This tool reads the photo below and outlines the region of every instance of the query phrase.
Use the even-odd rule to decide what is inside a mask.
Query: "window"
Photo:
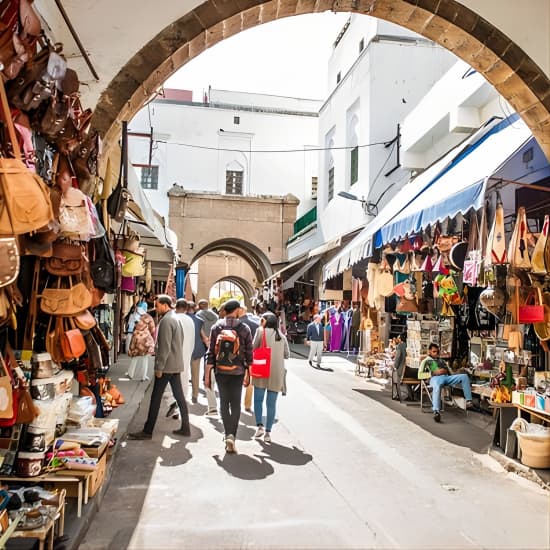
[[[238,116],[234,116],[234,123],[235,125],[239,125],[240,123],[240,117]]]
[[[158,180],[159,166],[151,166],[143,165],[137,167],[141,168],[141,177],[140,182],[143,189],[154,190],[158,190]]]
[[[337,85],[341,80],[341,72],[338,72],[336,78]]]
[[[227,170],[226,173],[226,194],[235,195],[243,195],[243,171]]]
[[[363,51],[364,47],[364,39],[361,39],[359,43],[359,53],[361,53]]]
[[[331,167],[328,172],[328,200],[329,202],[333,199],[334,195],[334,167]]]
[[[313,199],[317,199],[318,179],[318,177],[312,177],[311,180],[311,198]]]
[[[350,153],[350,185],[352,185],[358,181],[358,146],[355,146]]]

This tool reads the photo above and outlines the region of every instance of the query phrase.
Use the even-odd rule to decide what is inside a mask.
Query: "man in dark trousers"
[[[250,381],[248,368],[252,361],[252,339],[249,327],[238,319],[240,307],[239,300],[232,299],[223,304],[225,318],[218,320],[211,330],[205,375],[205,388],[211,388],[211,373],[214,368],[220,399],[220,410],[225,432],[225,450],[229,453],[236,453],[235,441],[241,410],[241,399],[243,385],[248,386]]]
[[[320,369],[324,344],[324,328],[321,324],[321,316],[317,314],[313,316],[313,321],[307,326],[306,337],[306,342],[310,348],[308,360],[310,366],[316,368],[312,361],[316,360],[316,367]]]
[[[171,432],[177,435],[190,436],[190,430],[188,410],[181,383],[181,374],[184,369],[184,360],[183,353],[184,333],[182,325],[172,308],[172,298],[167,295],[158,295],[155,304],[155,310],[161,319],[158,326],[157,339],[155,350],[155,363],[154,367],[155,379],[147,419],[142,431],[128,434],[128,439],[141,440],[150,440],[156,423],[164,390],[169,382],[173,394],[180,410],[181,424],[180,428]]]

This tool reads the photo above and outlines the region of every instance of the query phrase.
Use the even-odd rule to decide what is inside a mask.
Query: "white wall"
[[[337,149],[320,156],[319,167],[318,228],[325,242],[365,225],[372,217],[365,214],[360,203],[338,197],[338,192],[344,190],[374,202],[388,189],[378,204],[378,211],[407,182],[410,172],[399,168],[387,177],[383,176],[397,163],[397,146],[387,148],[382,145],[397,136],[397,126],[447,70],[456,62],[456,58],[445,50],[400,27],[379,21],[375,27],[380,34],[373,36],[373,21],[365,17],[353,17],[350,25],[338,46],[343,51],[333,53],[330,63],[351,68],[324,104],[319,115],[320,143],[326,143],[329,133],[333,138],[335,147],[347,146],[349,112],[354,109],[359,119],[359,145],[380,144],[359,148],[359,180],[353,186],[349,185],[349,150]],[[334,199],[327,204],[328,196],[327,157],[333,154],[335,165],[335,182]],[[361,36],[374,38],[359,56],[356,46]]]
[[[263,98],[258,94],[243,94],[243,102],[249,110],[162,101],[157,101],[142,109],[129,125],[130,132],[147,132],[153,126],[155,141],[152,164],[159,164],[159,191],[145,191],[154,207],[164,216],[168,213],[167,191],[175,182],[192,191],[225,192],[225,169],[233,163],[238,162],[244,169],[244,187],[246,194],[263,195],[284,195],[291,193],[300,199],[299,216],[315,205],[311,197],[311,178],[318,175],[317,152],[307,150],[317,146],[318,132],[317,101],[280,99],[285,108],[279,112],[273,112],[275,108],[272,104],[266,113],[260,109],[250,110],[250,96],[254,95],[253,102],[273,104],[274,96]],[[131,136],[129,150],[131,163],[148,164],[149,140]],[[301,113],[309,109],[312,116],[292,115],[292,107],[298,107]],[[236,105],[240,94],[233,93],[224,97]],[[240,117],[240,124],[234,124],[234,116]],[[267,152],[296,150],[298,152]]]

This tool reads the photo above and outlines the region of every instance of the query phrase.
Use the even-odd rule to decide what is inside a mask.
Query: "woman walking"
[[[140,318],[136,321],[129,349],[128,354],[132,359],[127,374],[130,379],[140,379],[144,381],[149,379],[147,375],[148,361],[149,356],[153,355],[155,347],[155,324],[153,318],[147,312],[147,308],[146,304],[141,304],[135,309]]]
[[[291,355],[286,337],[279,331],[277,316],[270,312],[262,314],[260,328],[256,331],[253,343],[254,349],[262,346],[263,335],[265,330],[266,340],[266,345],[271,348],[271,365],[269,378],[252,378],[252,383],[254,387],[254,408],[257,430],[254,437],[258,439],[263,436],[265,442],[271,442],[271,431],[275,418],[277,397],[280,392],[286,393],[286,375],[285,360]],[[265,428],[263,422],[263,404],[267,392],[266,405],[267,411]]]

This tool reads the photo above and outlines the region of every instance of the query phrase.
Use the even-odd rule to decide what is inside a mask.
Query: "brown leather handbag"
[[[82,273],[84,266],[84,260],[82,252],[82,246],[79,244],[75,244],[63,241],[55,241],[52,246],[52,256],[46,259],[45,263],[45,267],[48,272],[54,275],[63,276],[68,276]]]
[[[61,288],[61,282],[59,278],[57,288],[45,288],[42,293],[40,303],[40,307],[43,312],[55,316],[73,317],[77,315],[90,307],[92,302],[92,295],[83,283],[78,283],[73,285],[71,280],[69,288]]]
[[[96,324],[96,320],[94,316],[89,310],[85,310],[74,318],[74,322],[79,329],[88,331],[92,329]]]
[[[61,347],[61,337],[63,333],[63,327],[62,318],[60,317],[55,318],[51,317],[48,325],[45,342],[46,351],[51,355],[53,361],[59,363],[65,360],[62,348]]]
[[[64,319],[64,331],[61,340],[61,347],[66,362],[80,357],[86,352],[86,345],[84,337],[81,331],[75,325],[73,319]]]
[[[36,231],[47,225],[53,218],[52,206],[48,189],[42,180],[37,174],[30,171],[21,160],[21,153],[10,112],[2,79],[0,79],[0,99],[2,106],[2,113],[8,132],[15,158],[0,158],[0,198],[2,202],[2,208],[0,208],[0,235],[19,235]]]
[[[16,238],[12,237],[0,238],[0,287],[6,286],[12,283],[17,279],[19,272],[19,252]]]

